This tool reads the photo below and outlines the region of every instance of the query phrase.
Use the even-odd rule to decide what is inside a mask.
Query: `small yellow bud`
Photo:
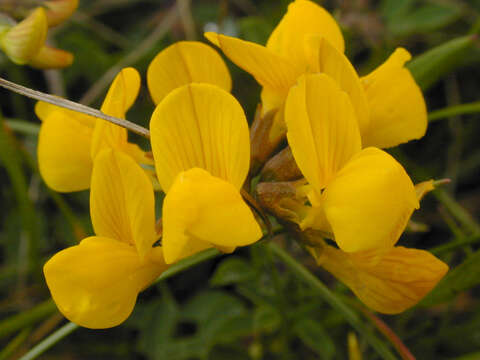
[[[78,0],[51,0],[45,2],[47,21],[48,19],[48,26],[51,27],[55,26],[63,22],[71,16],[78,6]]]
[[[32,12],[29,16],[7,31],[0,40],[0,46],[6,54],[14,63],[22,65],[29,62],[34,57],[35,57],[44,44],[46,39],[47,29],[47,18],[44,9],[39,7]]]

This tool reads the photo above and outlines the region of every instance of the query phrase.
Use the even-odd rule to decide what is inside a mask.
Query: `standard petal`
[[[86,122],[77,120],[82,116],[72,116],[71,112],[59,110],[53,110],[49,105],[50,110],[43,122],[40,129],[37,152],[39,169],[41,176],[49,187],[59,192],[70,192],[84,190],[90,188],[90,180],[92,168],[92,163],[90,155],[91,140],[93,129],[89,126],[85,125]],[[40,111],[42,114],[46,114],[47,107]]]
[[[140,76],[134,68],[124,68],[115,78],[110,87],[101,108],[102,113],[121,118],[125,118],[125,114],[133,104],[138,94],[140,86]],[[125,151],[127,146],[127,130],[124,128],[104,120],[97,120],[93,136],[91,151],[92,160],[104,149],[109,148],[113,148],[121,151]]]
[[[322,194],[324,208],[326,216],[332,228],[338,246],[343,250],[349,252],[392,247],[401,235],[414,209],[419,207],[415,190],[411,180],[403,168],[395,159],[385,152],[376,148],[367,148],[356,154],[339,172]]]
[[[34,57],[29,60],[28,64],[33,67],[39,69],[57,69],[67,67],[73,63],[74,57],[72,53],[59,49],[45,45],[40,49]]]
[[[368,128],[370,120],[369,108],[366,96],[359,77],[356,71],[346,56],[335,48],[327,39],[316,35],[307,35],[304,40],[305,51],[308,57],[310,66],[309,71],[314,73],[319,72],[327,74],[338,83],[339,87],[348,94],[355,110],[361,133],[362,133]]]
[[[289,59],[296,64],[300,64],[304,68],[308,65],[303,46],[303,41],[306,35],[312,34],[326,38],[339,52],[344,53],[344,40],[340,28],[333,17],[324,9],[310,0],[297,0],[288,5],[288,10],[269,38],[266,47],[270,50],[284,58]]]
[[[141,261],[134,247],[109,238],[101,237],[90,237],[83,240],[79,245],[68,248],[54,255],[44,266],[44,273],[48,287],[57,306],[64,316],[78,325],[89,328],[107,328],[115,326],[123,322],[131,313],[135,304],[138,293],[154,281],[166,268],[166,264]]]
[[[351,157],[361,149],[360,134],[357,121],[350,101],[346,93],[340,90],[335,81],[325,74],[309,74],[300,78],[298,84],[290,90],[285,109],[285,119],[287,126],[287,138],[296,162],[305,177],[318,193],[322,190]]]
[[[207,32],[205,37],[220,48],[222,51],[230,60],[253,76],[259,84],[277,93],[282,97],[286,96],[290,87],[294,84],[298,76],[304,71],[301,65],[293,63],[290,59],[281,57],[265,47],[258,44],[223,35],[211,32]]]
[[[194,82],[211,84],[216,85],[229,92],[231,89],[231,78],[228,69],[219,54],[209,46],[197,41],[180,41],[168,47],[160,52],[153,60],[150,64],[147,71],[147,81],[149,90],[154,103],[157,104],[171,91],[181,86]]]
[[[427,251],[397,247],[392,248],[386,251],[380,251],[376,250],[356,253],[345,253],[330,246],[322,248],[319,264],[348,286],[364,304],[376,311],[387,314],[395,314],[400,313],[415,305],[436,286],[448,270],[448,266]]]
[[[189,84],[173,91],[158,105],[152,116],[150,125],[152,149],[159,182],[163,190],[167,192],[178,174],[183,171],[196,167],[205,169],[215,176],[223,179],[233,184],[239,190],[244,182],[249,169],[250,154],[249,135],[248,125],[242,108],[235,98],[229,93],[216,86],[208,84]]]
[[[90,210],[93,227],[97,235],[107,237],[135,245],[142,259],[156,241],[154,207],[154,195],[152,183],[140,166],[129,156],[114,150],[105,150],[97,156],[93,167],[90,198]]]
[[[362,133],[362,139],[365,146],[374,146],[382,148],[387,148],[416,139],[423,137],[427,128],[427,111],[422,92],[409,71],[404,65],[412,57],[404,48],[398,48],[384,63],[371,73],[361,79],[366,93],[371,113],[370,124],[367,130]]]
[[[171,263],[191,254],[192,250],[201,249],[211,246],[230,249],[235,247],[248,245],[260,239],[262,235],[261,229],[252,212],[242,198],[239,191],[232,184],[213,176],[203,169],[196,168],[180,173],[164,199],[163,208],[163,231],[162,244],[166,263]]]

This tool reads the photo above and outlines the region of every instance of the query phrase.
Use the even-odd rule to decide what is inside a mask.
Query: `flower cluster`
[[[405,49],[397,49],[388,60],[369,75],[360,78],[344,53],[344,41],[337,23],[324,9],[308,0],[295,0],[264,46],[209,32],[205,36],[221,49],[228,58],[253,75],[262,87],[261,103],[250,132],[243,108],[230,93],[231,81],[227,67],[217,52],[203,43],[186,41],[175,43],[158,54],[147,69],[148,88],[156,106],[150,121],[151,152],[145,152],[127,140],[127,130],[111,123],[40,102],[35,109],[42,122],[38,147],[39,170],[46,183],[54,190],[66,192],[90,189],[90,212],[95,235],[53,256],[44,267],[47,284],[58,307],[67,318],[85,327],[102,328],[114,326],[125,320],[133,309],[138,293],[150,284],[171,264],[205,249],[214,247],[226,253],[259,240],[263,234],[260,224],[242,194],[249,189],[262,206],[311,253],[319,264],[347,285],[369,307],[382,313],[398,313],[414,305],[434,287],[447,271],[448,266],[426,251],[395,246],[422,196],[433,188],[433,181],[414,185],[402,166],[391,156],[381,149],[422,137],[426,130],[426,108],[421,92],[404,64],[411,57]],[[131,67],[119,73],[111,85],[100,111],[122,119],[134,102],[140,87],[140,75]],[[161,220],[155,220],[154,189],[164,191]],[[250,190],[250,181],[254,176],[261,181]]]
[[[28,65],[40,69],[63,68],[71,65],[73,61],[73,55],[66,51],[52,47],[46,44],[47,33],[49,28],[60,24],[70,17],[76,9],[78,5],[78,0],[50,0],[42,2],[42,6],[37,7],[33,10],[21,21],[17,23],[12,19],[6,17],[1,19],[0,26],[0,49],[15,63],[21,65]],[[20,9],[13,8],[9,10],[13,13],[24,13],[21,1],[15,5]]]

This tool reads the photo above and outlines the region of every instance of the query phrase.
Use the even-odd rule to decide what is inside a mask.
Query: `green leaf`
[[[425,306],[429,306],[448,301],[449,300],[461,292],[472,288],[480,283],[480,250],[471,255],[463,262],[463,263],[452,270],[443,278],[433,291],[428,294],[426,298],[424,298],[420,305]]]
[[[282,322],[282,318],[278,311],[272,306],[265,305],[257,308],[254,314],[254,330],[256,333],[260,333],[264,332],[268,333],[272,333],[276,331],[280,328]]]
[[[314,351],[323,359],[333,359],[335,354],[335,346],[333,341],[329,335],[320,323],[315,321],[311,319],[305,318],[296,323],[294,327],[294,333],[308,346]]]
[[[217,268],[210,280],[210,284],[213,286],[223,286],[247,281],[251,279],[256,274],[252,269],[251,265],[247,263],[243,258],[237,257],[232,256],[227,258],[220,263]]]
[[[475,34],[454,39],[436,47],[416,57],[406,65],[419,85],[423,90],[427,90],[445,75],[453,70],[462,64],[465,54],[472,50],[476,37]]]
[[[460,6],[443,4],[428,4],[406,14],[401,12],[396,16],[394,16],[388,24],[389,29],[395,36],[406,36],[418,33],[426,33],[447,25],[459,18],[461,14]]]

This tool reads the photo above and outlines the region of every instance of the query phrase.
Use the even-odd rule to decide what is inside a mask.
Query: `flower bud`
[[[302,176],[302,174],[296,163],[292,153],[291,148],[287,146],[287,147],[282,150],[274,156],[267,161],[263,168],[261,172],[261,177],[262,181],[288,181],[300,179]]]
[[[0,46],[6,54],[14,63],[22,65],[29,62],[34,57],[35,57],[44,44],[46,39],[47,29],[47,18],[44,9],[39,7],[26,18],[5,32],[0,39]]]
[[[59,49],[54,48],[49,46],[43,46],[40,50],[35,57],[34,57],[29,61],[29,65],[35,68],[41,69],[45,69],[62,68],[67,67],[71,65],[73,61],[73,55],[69,52]]]
[[[46,14],[48,22],[48,26],[51,27],[55,26],[63,22],[71,16],[78,6],[78,0],[50,0],[43,3],[46,8]]]

